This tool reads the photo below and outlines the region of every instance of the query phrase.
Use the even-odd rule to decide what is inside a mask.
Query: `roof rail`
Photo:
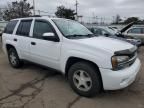
[[[42,17],[39,15],[32,15],[34,16],[29,16],[32,17]]]

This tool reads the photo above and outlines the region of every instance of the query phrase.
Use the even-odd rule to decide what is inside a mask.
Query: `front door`
[[[30,47],[30,52],[32,60],[33,61],[40,64],[53,68],[58,68],[59,64],[58,66],[60,58],[61,42],[55,42],[47,40],[44,40],[43,38],[43,34],[46,33],[54,33],[56,37],[57,35],[54,29],[51,24],[47,21],[43,20],[35,20],[33,32],[33,36]]]

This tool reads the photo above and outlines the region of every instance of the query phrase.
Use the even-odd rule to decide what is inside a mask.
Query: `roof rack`
[[[29,16],[32,17],[42,17],[39,15],[32,15],[34,16]]]

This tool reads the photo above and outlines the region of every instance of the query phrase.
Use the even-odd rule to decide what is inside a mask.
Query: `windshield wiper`
[[[66,37],[75,37],[86,36],[84,35],[75,34],[71,35],[66,35]]]
[[[93,34],[88,34],[86,36],[93,37],[97,36]]]
[[[96,35],[92,34],[88,34],[84,35],[78,34],[74,34],[72,35],[68,35],[65,37],[94,37]]]

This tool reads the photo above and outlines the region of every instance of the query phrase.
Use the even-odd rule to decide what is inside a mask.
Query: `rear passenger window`
[[[32,21],[33,20],[22,20],[19,25],[17,30],[16,35],[25,36],[29,36],[30,29]]]
[[[15,21],[10,21],[7,25],[4,31],[4,33],[11,34],[12,34],[16,25],[18,21],[19,20],[13,20]]]

